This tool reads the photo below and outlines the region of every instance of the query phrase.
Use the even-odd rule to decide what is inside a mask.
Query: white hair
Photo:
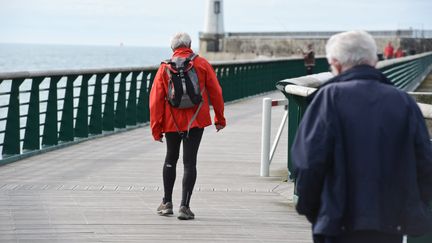
[[[372,36],[368,33],[364,31],[349,31],[347,32],[339,33],[331,36],[326,45],[326,56],[329,63],[335,60],[339,62],[342,67],[349,68],[359,65],[366,64],[366,65],[375,66],[378,59],[377,56],[377,48],[376,43]]]
[[[172,37],[171,42],[171,49],[174,50],[175,50],[181,47],[185,47],[190,48],[191,46],[191,38],[189,35],[189,34],[183,32],[179,32]]]

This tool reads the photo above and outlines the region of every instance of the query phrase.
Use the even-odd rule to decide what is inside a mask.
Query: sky
[[[204,30],[204,23],[206,8],[206,0],[43,0],[0,0],[0,43],[36,43],[59,44],[100,45],[117,45],[121,44],[133,46],[169,46],[169,42],[172,35],[180,31],[189,33],[193,41],[193,46],[198,46],[198,34]],[[432,8],[432,0],[275,0],[223,0],[224,14],[224,27],[226,32],[301,31],[338,31],[358,29],[369,30],[387,30],[406,29],[410,28],[432,30],[432,19],[430,15]]]

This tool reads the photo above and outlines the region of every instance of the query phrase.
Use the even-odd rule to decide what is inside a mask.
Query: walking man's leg
[[[179,219],[193,219],[194,215],[189,207],[191,196],[193,191],[197,176],[196,164],[197,162],[197,155],[204,129],[202,128],[194,128],[189,131],[188,138],[183,140],[183,156],[184,170],[182,190],[182,198],[181,205],[179,213]]]

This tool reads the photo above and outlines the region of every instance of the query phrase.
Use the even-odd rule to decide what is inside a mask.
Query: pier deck
[[[297,215],[291,203],[292,183],[283,181],[287,177],[286,160],[287,154],[286,129],[270,169],[270,177],[260,178],[261,101],[264,95],[226,105],[227,128],[217,134],[212,126],[206,129],[198,157],[198,177],[190,207],[196,214],[196,220],[180,221],[175,217],[160,217],[155,211],[163,195],[162,180],[161,176],[165,145],[152,141],[149,126],[89,141],[33,157],[0,167],[0,242],[30,242],[34,243],[69,242],[288,242],[296,243],[311,242],[310,226],[302,216]],[[177,170],[177,179],[173,197],[176,215],[181,195],[182,163],[180,158]],[[283,107],[275,107],[273,111],[273,131],[277,130],[283,111]],[[264,97],[283,98],[281,93],[270,93]]]

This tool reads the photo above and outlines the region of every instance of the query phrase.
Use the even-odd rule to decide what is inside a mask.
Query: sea
[[[169,47],[145,47],[118,45],[119,46],[97,46],[75,45],[32,44],[6,44],[0,43],[0,73],[5,72],[32,71],[43,71],[73,69],[107,68],[155,66],[160,64],[160,62],[171,57],[172,52]]]

